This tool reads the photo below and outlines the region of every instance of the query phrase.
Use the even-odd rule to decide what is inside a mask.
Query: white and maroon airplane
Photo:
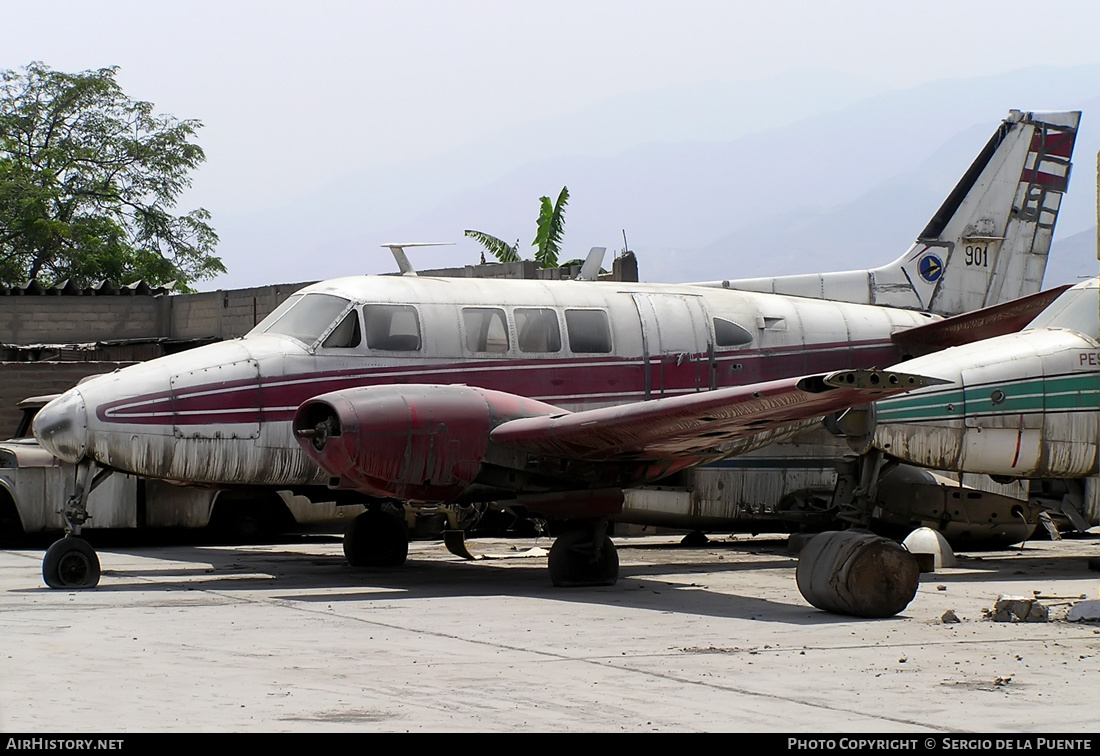
[[[506,501],[549,519],[576,521],[551,549],[551,574],[555,584],[609,584],[617,577],[617,556],[603,524],[623,507],[623,491],[699,464],[748,451],[798,433],[830,413],[929,383],[918,376],[869,369],[899,362],[940,317],[927,311],[937,302],[979,306],[1036,291],[1042,274],[1042,236],[1049,233],[1068,174],[1068,156],[1079,113],[1039,115],[1012,113],[914,247],[891,266],[828,279],[816,292],[821,298],[737,291],[735,286],[661,285],[610,282],[447,279],[413,275],[352,277],[323,282],[298,291],[246,336],[133,366],[83,383],[43,408],[35,421],[34,434],[50,452],[81,467],[81,481],[66,513],[70,533],[47,550],[42,574],[50,587],[88,587],[99,582],[99,558],[79,535],[88,491],[113,470],[196,484],[350,488],[372,504],[349,528],[344,551],[352,564],[400,564],[408,552],[404,522],[385,513],[385,504]],[[1018,327],[998,310],[970,321],[975,339]],[[862,303],[826,301],[838,287]],[[1040,309],[1029,300],[1012,311]]]

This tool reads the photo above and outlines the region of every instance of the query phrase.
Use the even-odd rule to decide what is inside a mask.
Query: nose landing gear
[[[102,468],[93,474],[93,470],[96,466],[93,461],[85,459],[77,467],[77,483],[75,493],[67,500],[64,512],[66,535],[48,548],[43,559],[42,569],[43,579],[47,586],[54,589],[84,589],[97,587],[101,574],[101,566],[94,548],[80,536],[82,527],[90,517],[87,510],[87,496],[114,471],[110,468]]]
[[[46,552],[43,560],[42,571],[44,581],[48,587],[56,589],[76,589],[93,588],[98,584],[101,572],[101,567],[96,552],[88,542],[76,536],[68,535],[52,544]]]

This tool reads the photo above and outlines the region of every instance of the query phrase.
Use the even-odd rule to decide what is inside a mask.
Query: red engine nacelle
[[[294,434],[308,454],[332,475],[340,478],[341,487],[352,487],[372,495],[408,500],[444,502],[456,499],[476,481],[489,445],[489,434],[499,423],[518,418],[561,413],[560,408],[507,393],[465,386],[409,385],[368,387],[333,392],[313,398],[300,406],[293,421]]]

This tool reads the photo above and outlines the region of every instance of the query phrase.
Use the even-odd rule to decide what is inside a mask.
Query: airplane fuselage
[[[516,394],[570,410],[588,409],[839,369],[893,364],[902,357],[889,338],[894,332],[930,322],[934,316],[906,310],[686,286],[583,282],[500,281],[383,276],[336,279],[304,288],[245,337],[172,355],[101,376],[72,390],[39,413],[35,433],[55,454],[74,463],[87,456],[106,466],[151,477],[216,484],[291,485],[326,484],[328,476],[305,455],[292,435],[291,421],[298,406],[314,396],[352,387],[411,384],[464,384]]]
[[[874,447],[892,458],[922,467],[993,476],[1003,481],[1023,481],[1030,500],[1065,514],[1076,528],[1084,530],[1100,521],[1100,280],[1092,279],[1067,290],[1022,331],[948,349],[900,364],[893,369],[919,370],[953,382],[875,404]]]
[[[875,446],[897,459],[924,467],[1018,478],[1079,478],[1098,474],[1100,463],[1100,347],[1096,338],[1066,328],[1032,328],[905,362],[895,369],[920,370],[954,382],[947,386],[915,392],[912,396],[885,400],[876,407]]]

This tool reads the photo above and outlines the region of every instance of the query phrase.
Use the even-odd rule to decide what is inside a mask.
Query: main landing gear
[[[618,577],[619,563],[616,546],[607,534],[607,521],[598,521],[568,530],[557,538],[550,550],[548,562],[551,579],[554,585],[560,587],[605,586],[615,585]]]
[[[83,589],[97,587],[102,570],[97,554],[91,545],[80,537],[82,526],[90,517],[87,511],[87,499],[89,494],[114,471],[109,468],[103,468],[93,473],[95,466],[91,460],[85,460],[77,467],[77,484],[75,492],[67,501],[63,515],[66,523],[65,536],[51,545],[45,553],[42,566],[43,579],[47,586],[54,589]]]
[[[619,562],[616,547],[607,533],[607,521],[579,523],[558,537],[551,548],[548,560],[551,581],[557,587],[607,586],[615,584],[618,578]],[[380,509],[372,509],[356,517],[351,523],[344,536],[343,549],[349,565],[359,567],[398,567],[407,560],[409,541],[408,529],[404,520]],[[448,531],[453,534],[447,548],[453,553],[464,558],[473,558],[465,548],[460,531]]]
[[[343,548],[346,559],[351,566],[362,567],[386,567],[402,565],[407,559],[409,540],[408,528],[404,520],[380,510],[373,509],[357,516],[350,524],[343,539]]]

